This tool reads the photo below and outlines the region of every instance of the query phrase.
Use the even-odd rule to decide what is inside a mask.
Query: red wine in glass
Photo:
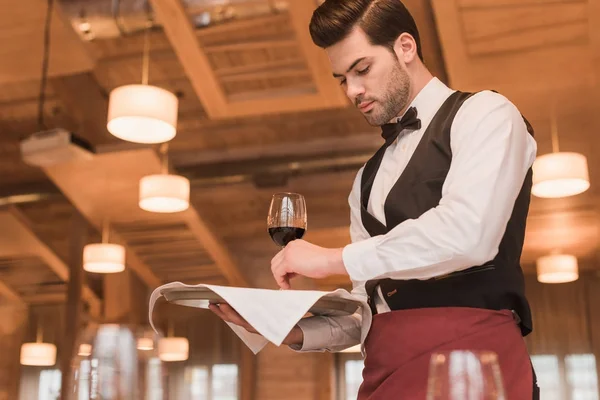
[[[295,193],[275,193],[272,198],[269,210],[267,223],[269,234],[274,242],[280,247],[284,247],[293,240],[302,239],[307,227],[307,220],[305,199],[302,195]]]
[[[268,229],[269,234],[274,242],[279,246],[284,247],[291,241],[297,239],[301,239],[305,232],[305,228],[293,227],[274,227]]]

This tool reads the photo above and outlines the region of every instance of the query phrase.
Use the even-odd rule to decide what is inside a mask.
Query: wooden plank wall
[[[19,384],[20,366],[18,361],[19,357],[20,345],[23,339],[27,323],[27,310],[25,307],[9,305],[0,305],[0,400],[9,400],[17,398]]]
[[[36,367],[22,367],[19,361],[21,343],[26,342],[32,342],[36,340],[37,327],[39,323],[42,328],[43,341],[58,344],[63,336],[65,311],[64,305],[52,305],[38,306],[26,308],[9,305],[0,305],[0,400],[15,400],[20,398],[19,394],[23,389],[21,377],[41,369]],[[59,368],[60,352],[60,346],[58,346],[56,368]],[[24,398],[37,398],[36,393]],[[31,394],[33,388],[27,388]]]
[[[593,274],[585,273],[579,281],[563,284],[551,285],[537,282],[534,276],[527,276],[526,289],[533,315],[534,330],[526,339],[530,354],[553,354],[561,356],[572,354],[588,353],[592,352],[592,346],[590,326],[591,320],[600,319],[600,315],[589,314],[588,309],[593,302],[591,286],[598,284],[598,277]]]

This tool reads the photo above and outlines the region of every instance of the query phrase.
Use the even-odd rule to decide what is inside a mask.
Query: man
[[[533,329],[519,261],[522,249],[531,188],[531,168],[537,150],[530,127],[513,104],[500,94],[488,91],[472,94],[453,91],[431,75],[423,63],[418,30],[412,17],[400,0],[326,0],[314,13],[309,29],[314,42],[328,53],[334,76],[370,125],[381,126],[385,143],[358,173],[350,195],[352,244],[340,249],[325,249],[301,240],[292,242],[272,259],[272,272],[280,288],[290,288],[290,278],[297,275],[320,278],[335,274],[348,274],[353,283],[353,294],[367,298],[374,316],[365,345],[366,359],[359,399],[425,399],[429,360],[432,352],[458,349],[489,350],[497,353],[508,399],[537,399],[539,394],[523,337]],[[360,318],[356,316],[312,317],[301,320],[284,342],[299,351],[338,351],[360,342]],[[210,307],[219,317],[253,330],[229,305]]]

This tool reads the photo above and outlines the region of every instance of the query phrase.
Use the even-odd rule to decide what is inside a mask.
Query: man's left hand
[[[342,257],[342,248],[334,249],[324,248],[299,239],[292,241],[272,259],[271,264],[272,273],[278,285],[284,289],[290,289],[290,279],[298,275],[317,279],[338,274],[347,274]]]

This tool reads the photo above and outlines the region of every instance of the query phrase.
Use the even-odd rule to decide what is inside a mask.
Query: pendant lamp
[[[574,281],[578,279],[578,262],[576,257],[572,255],[562,254],[556,253],[542,257],[537,260],[537,278],[540,283],[564,283]]]
[[[168,336],[160,339],[158,344],[159,358],[165,362],[169,362],[184,361],[188,359],[189,353],[189,342],[187,338],[183,337],[173,337],[173,328],[172,323],[169,323],[169,329]]]
[[[341,353],[361,353],[361,345],[359,344],[348,348],[341,351]]]
[[[102,243],[96,243],[85,245],[83,252],[83,267],[85,271],[96,273],[116,273],[124,271],[125,267],[125,248],[121,245],[109,243],[109,232],[108,221],[105,220],[102,233]]]
[[[154,341],[152,338],[142,337],[137,340],[137,349],[139,350],[146,351],[153,350],[154,348]]]
[[[20,364],[26,366],[51,366],[55,365],[56,361],[57,348],[54,344],[42,342],[42,336],[41,329],[38,327],[36,342],[30,343],[23,343],[20,352]]]
[[[539,156],[534,163],[533,168],[533,179],[532,194],[538,197],[545,198],[558,198],[576,195],[586,191],[590,187],[587,160],[585,156],[581,154],[572,152],[560,152],[559,147],[556,116],[552,111],[551,122],[552,153]]]
[[[78,355],[83,357],[87,357],[91,355],[92,351],[92,345],[87,343],[81,343],[78,349]]]
[[[168,171],[168,161],[167,154],[168,144],[164,143],[160,149],[162,166],[160,174],[149,175],[141,178],[139,185],[139,207],[144,210],[151,212],[162,213],[171,213],[184,211],[189,207],[190,183],[188,179],[182,176],[171,174]]]
[[[166,142],[172,139],[176,134],[178,107],[178,98],[172,93],[159,87],[148,85],[149,63],[149,35],[152,24],[151,20],[146,30],[144,40],[142,84],[132,84],[119,87],[112,90],[109,97],[107,124],[107,130],[113,135],[124,140],[136,143],[150,144]]]

